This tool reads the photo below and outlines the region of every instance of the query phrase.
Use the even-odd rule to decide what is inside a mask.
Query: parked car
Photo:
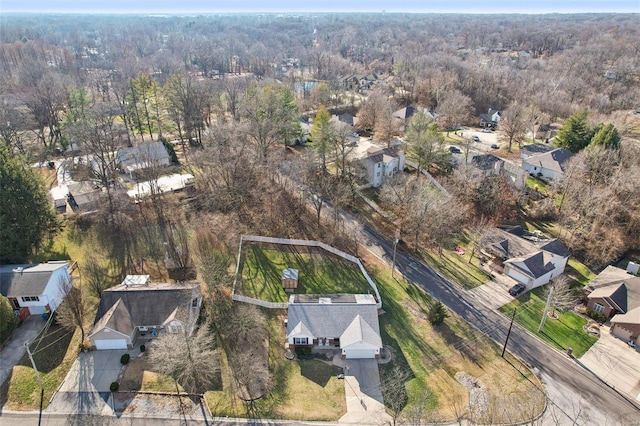
[[[494,143],[495,144],[491,144],[491,149],[499,149],[499,146],[498,145]]]
[[[517,284],[515,285],[509,289],[509,294],[514,297],[516,297],[523,293],[526,289],[527,288],[523,285],[521,284]]]
[[[488,128],[484,128],[480,131],[483,133],[491,133],[491,129]]]
[[[474,142],[480,142],[480,138],[477,136],[473,136],[472,138]]]
[[[449,149],[450,152],[453,153],[458,154],[462,152],[459,147],[455,146],[450,146]]]

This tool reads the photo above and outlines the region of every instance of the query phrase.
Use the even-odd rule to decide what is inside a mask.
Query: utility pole
[[[514,308],[513,314],[512,316],[510,325],[508,331],[503,348],[502,352],[501,357],[504,358],[504,356],[508,342],[512,328],[516,313],[517,308]]]
[[[392,270],[392,277],[394,277],[395,271],[396,254],[397,250],[397,245],[399,241],[400,230],[396,228],[395,233],[394,244],[393,251]]]
[[[538,328],[538,332],[539,334],[542,330],[546,321],[551,303],[554,294],[555,288],[555,283],[552,283],[550,288],[548,297],[547,298],[546,304],[542,318],[540,324]]]

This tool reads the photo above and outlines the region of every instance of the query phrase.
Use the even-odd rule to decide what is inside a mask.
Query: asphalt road
[[[581,404],[609,414],[609,419],[622,424],[640,424],[640,402],[632,403],[609,387],[567,355],[552,348],[547,344],[533,336],[515,323],[508,342],[508,351],[530,365],[538,375],[558,383],[552,384],[573,393],[573,395],[564,395],[568,401],[554,401],[554,395],[550,396],[550,402],[560,412],[575,420],[576,412],[574,407]],[[451,310],[501,345],[505,341],[510,319],[497,312],[479,305],[468,291],[452,283],[425,265],[408,254],[398,250],[396,256],[396,268],[410,281],[426,290],[429,294],[439,300]],[[364,232],[371,241],[384,249],[386,259],[391,260],[393,253],[392,242],[386,240],[369,227],[365,227]],[[578,419],[577,424],[591,424],[588,420]]]

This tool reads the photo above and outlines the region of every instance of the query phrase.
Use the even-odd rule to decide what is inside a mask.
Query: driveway
[[[611,335],[609,326],[601,326],[600,331],[601,335],[597,342],[578,360],[606,383],[612,387],[628,396],[630,399],[640,401],[640,353],[629,346],[624,342]]]
[[[33,341],[38,335],[43,328],[46,322],[41,316],[33,315],[27,318],[13,333],[10,339],[0,350],[0,384],[2,384],[10,375],[14,366],[20,361],[26,351],[24,343]]]
[[[468,294],[481,304],[493,310],[497,310],[502,306],[514,300],[508,291],[516,282],[515,281],[511,282],[509,277],[496,277],[493,281],[489,281],[484,284],[474,288],[468,291]]]
[[[341,360],[344,373],[345,392],[347,407],[347,413],[339,419],[339,423],[366,424],[384,424],[389,418],[385,411],[380,384],[380,379],[377,360],[373,359],[358,359],[356,360]]]
[[[80,353],[58,391],[54,396],[47,410],[51,412],[66,413],[78,413],[112,415],[113,413],[111,402],[110,384],[117,380],[122,367],[120,357],[129,351],[123,350],[105,350],[103,351],[93,351],[85,353]]]

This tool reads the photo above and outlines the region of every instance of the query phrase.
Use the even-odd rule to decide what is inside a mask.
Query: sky
[[[459,0],[403,0],[399,1],[381,0],[296,0],[0,0],[0,13],[26,12],[31,13],[133,13],[156,14],[176,14],[254,12],[374,12],[455,13],[600,13],[609,12],[640,13],[640,0]]]

